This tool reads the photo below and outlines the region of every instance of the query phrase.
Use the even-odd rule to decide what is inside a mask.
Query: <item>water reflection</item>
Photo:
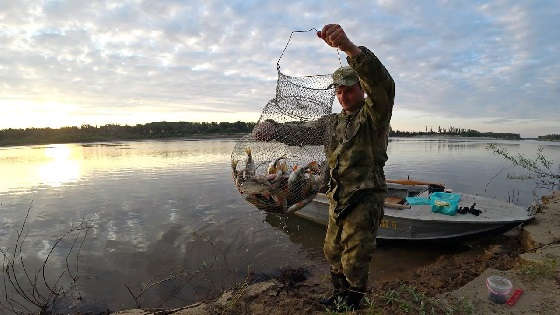
[[[83,218],[87,218],[92,228],[82,251],[83,273],[89,276],[82,278],[82,295],[114,310],[134,305],[123,283],[137,289],[143,284],[161,278],[176,270],[201,271],[187,280],[178,280],[146,295],[146,306],[182,305],[231,285],[247,276],[248,268],[256,272],[267,272],[284,266],[323,265],[322,245],[325,229],[297,217],[263,213],[245,202],[234,188],[231,181],[230,155],[236,142],[230,140],[172,141],[127,141],[111,143],[78,144],[1,148],[0,153],[0,236],[0,247],[9,247],[13,242],[16,229],[30,200],[34,200],[32,213],[29,219],[25,256],[40,262],[48,251],[55,237]],[[389,178],[413,178],[444,183],[456,191],[484,195],[504,200],[513,198],[515,203],[527,205],[534,196],[531,181],[509,181],[507,174],[522,174],[521,170],[512,168],[508,162],[484,149],[488,141],[393,139],[389,145],[389,159],[385,171]],[[438,248],[388,245],[380,247],[374,256],[376,273],[389,276],[428,262],[441,252]],[[532,156],[539,142],[509,142],[508,149]],[[560,146],[545,147],[545,155],[556,161],[560,160]],[[53,273],[64,258],[64,254],[54,252],[52,262]]]
[[[61,144],[46,146],[11,147],[3,148],[0,159],[0,192],[25,193],[36,189],[48,187],[57,187],[96,177],[102,174],[114,176],[127,176],[132,172],[142,169],[154,171],[171,167],[200,168],[205,165],[219,163],[226,160],[231,152],[226,152],[221,148],[204,141],[140,141],[136,142],[75,144]]]
[[[80,154],[78,156],[79,151],[69,145],[62,144],[43,149],[44,155],[50,159],[50,161],[38,165],[38,178],[41,184],[57,187],[65,183],[78,181],[80,179],[81,169],[81,165],[79,161],[82,159]],[[32,182],[32,180],[28,178],[28,182]]]
[[[404,272],[409,272],[436,260],[441,254],[458,250],[458,244],[450,244],[438,243],[436,247],[431,244],[420,244],[416,242],[396,241],[378,241],[377,246],[372,259],[374,263],[370,265],[370,282],[394,279],[395,277]],[[267,214],[265,220],[273,227],[286,234],[291,242],[301,245],[304,249],[303,254],[315,263],[312,270],[322,269],[328,270],[328,265],[323,258],[323,245],[326,229],[325,227],[296,216],[289,216],[277,214]],[[409,259],[402,259],[406,257]]]
[[[40,186],[59,187],[65,184],[79,181],[82,175],[82,165],[83,157],[81,153],[80,147],[69,144],[58,144],[60,145],[5,148],[0,155],[0,171],[3,176],[0,179],[0,193],[4,192],[13,191],[25,192],[31,188]]]
[[[322,247],[325,235],[326,229],[325,227],[293,215],[289,216],[275,213],[267,213],[265,217],[265,221],[278,230],[286,234],[293,243],[301,245],[305,249],[304,253],[308,255],[309,258],[320,258],[323,256]]]

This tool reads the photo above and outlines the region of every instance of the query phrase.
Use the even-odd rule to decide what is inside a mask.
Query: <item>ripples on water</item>
[[[144,296],[144,306],[171,306],[182,305],[213,294],[243,279],[249,270],[256,272],[270,272],[284,266],[325,266],[322,254],[323,228],[294,217],[286,217],[262,213],[243,201],[232,185],[229,158],[235,142],[231,140],[212,140],[190,141],[173,140],[169,141],[138,141],[95,144],[76,144],[12,147],[0,149],[0,203],[0,246],[8,247],[15,242],[16,230],[33,200],[32,209],[27,228],[28,234],[25,244],[25,257],[37,261],[44,259],[56,236],[85,218],[92,227],[81,253],[80,288],[85,300],[97,307],[108,307],[112,310],[135,306],[123,284],[137,290],[145,283],[164,278],[173,272],[185,272],[190,278],[167,282]],[[486,140],[392,139],[388,148],[389,159],[385,171],[389,178],[411,178],[444,183],[456,191],[484,195],[526,206],[543,191],[536,190],[533,182],[507,180],[507,174],[524,174],[500,158],[485,150]],[[430,247],[410,248],[383,246],[375,254],[375,272],[397,276],[405,269],[424,264],[443,252]],[[544,154],[560,162],[560,145],[530,141],[500,141],[508,150],[534,156],[537,145],[544,144]],[[63,242],[61,250],[54,252],[50,271],[54,274],[63,267],[65,252],[71,245]],[[395,260],[408,262],[395,264]]]

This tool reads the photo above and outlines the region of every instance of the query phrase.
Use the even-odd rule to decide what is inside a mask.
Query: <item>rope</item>
[[[276,66],[277,66],[277,70],[280,71],[280,61],[288,47],[290,43],[294,33],[304,33],[308,32],[313,31],[319,32],[319,30],[314,27],[311,28],[307,30],[295,30],[291,32],[288,40],[278,59]],[[339,49],[337,48],[338,61],[339,61],[340,66],[342,66],[342,64],[340,56]]]

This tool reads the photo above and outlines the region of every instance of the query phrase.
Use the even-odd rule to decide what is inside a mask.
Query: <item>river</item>
[[[69,274],[80,274],[74,290],[80,293],[81,310],[115,310],[134,307],[135,302],[126,286],[137,296],[146,285],[168,278],[165,282],[155,285],[138,298],[144,307],[170,307],[187,304],[202,298],[210,297],[244,279],[248,273],[267,274],[286,266],[312,268],[325,265],[321,247],[325,229],[297,218],[265,213],[256,209],[241,198],[231,181],[230,155],[235,144],[233,139],[190,140],[126,141],[103,143],[0,147],[0,246],[9,252],[17,241],[17,232],[30,208],[29,217],[25,226],[22,256],[28,269],[35,271],[48,256],[46,278],[53,285],[60,273],[69,267],[58,286],[70,286]],[[556,162],[560,161],[560,143],[531,141],[505,141],[478,139],[393,138],[388,147],[389,160],[384,170],[388,178],[409,178],[444,183],[455,191],[482,195],[527,206],[547,190],[537,188],[533,179],[511,179],[525,176],[525,172],[485,149],[488,143],[498,143],[511,152],[534,157],[538,146],[542,146],[544,155]],[[397,277],[399,273],[431,262],[450,248],[429,245],[388,244],[379,247],[375,254],[374,276]],[[87,224],[87,236],[82,229],[71,233],[50,252],[58,237],[81,223]],[[74,298],[65,302],[67,308],[77,310]],[[77,272],[75,258],[79,248]],[[18,268],[24,286],[22,270]]]

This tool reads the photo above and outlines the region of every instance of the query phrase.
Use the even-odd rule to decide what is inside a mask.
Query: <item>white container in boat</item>
[[[489,299],[493,302],[498,304],[502,304],[506,303],[508,296],[511,292],[513,286],[512,285],[511,281],[505,278],[500,276],[495,275],[487,278],[486,283],[488,290],[489,295]]]

